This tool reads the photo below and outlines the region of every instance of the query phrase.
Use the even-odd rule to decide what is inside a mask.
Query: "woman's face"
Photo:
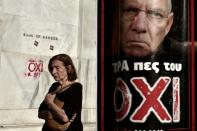
[[[53,60],[52,63],[51,68],[52,66],[52,70],[51,73],[54,79],[59,82],[62,83],[66,80],[68,79],[68,77],[67,70],[62,61],[58,60]]]

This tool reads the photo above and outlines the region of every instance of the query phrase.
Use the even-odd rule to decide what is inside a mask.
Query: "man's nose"
[[[146,32],[147,24],[147,17],[145,12],[139,12],[134,18],[131,25],[131,29],[136,32],[139,33],[145,33]]]

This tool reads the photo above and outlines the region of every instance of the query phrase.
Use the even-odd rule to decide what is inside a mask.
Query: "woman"
[[[64,130],[71,131],[83,131],[83,128],[81,120],[82,98],[82,86],[80,83],[76,82],[77,76],[75,68],[71,58],[68,55],[64,54],[60,54],[52,57],[49,62],[48,67],[49,71],[55,80],[56,82],[52,84],[52,85],[49,90],[49,91],[44,100],[41,104],[39,108],[38,115],[38,117],[45,120],[45,122],[43,126],[42,131],[66,131]]]

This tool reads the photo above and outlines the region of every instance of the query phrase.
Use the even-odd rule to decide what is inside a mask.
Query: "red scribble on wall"
[[[28,60],[26,67],[25,77],[29,77],[38,78],[40,77],[41,72],[43,72],[43,61],[41,60],[37,60],[32,59]]]

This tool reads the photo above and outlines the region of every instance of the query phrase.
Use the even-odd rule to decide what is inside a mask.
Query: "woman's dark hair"
[[[54,60],[58,60],[64,63],[65,68],[67,69],[68,79],[70,81],[76,80],[77,79],[77,75],[75,67],[72,60],[70,56],[66,54],[59,54],[54,56],[49,60],[48,69],[51,74],[52,72],[52,66],[51,68],[52,63]],[[71,68],[68,67],[70,66]]]

